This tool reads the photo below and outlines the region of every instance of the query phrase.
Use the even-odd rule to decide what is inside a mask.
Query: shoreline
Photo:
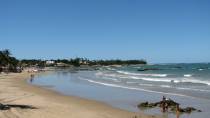
[[[140,113],[130,112],[125,110],[114,108],[112,106],[96,101],[73,96],[67,96],[59,93],[55,91],[38,86],[29,84],[27,83],[27,79],[30,78],[30,74],[25,72],[21,73],[13,73],[6,75],[0,75],[0,103],[7,104],[12,104],[31,105],[39,109],[35,109],[25,110],[13,108],[8,111],[0,111],[0,118],[14,118],[12,117],[20,118],[57,118],[59,117],[64,118],[79,118],[83,117],[88,118],[132,118],[136,116],[139,118],[153,118],[159,116],[149,115],[145,115],[144,113]]]

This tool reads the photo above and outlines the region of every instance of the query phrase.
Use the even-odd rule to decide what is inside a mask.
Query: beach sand
[[[21,73],[14,73],[6,75],[7,74],[0,74],[0,103],[5,104],[32,105],[38,109],[28,109],[12,108],[9,110],[0,110],[0,118],[155,118],[159,116],[152,116],[146,115],[142,113],[138,113],[130,112],[112,107],[106,104],[95,101],[72,96],[68,96],[62,95],[56,92],[40,87],[27,84],[27,78],[30,78],[30,74],[25,72]]]

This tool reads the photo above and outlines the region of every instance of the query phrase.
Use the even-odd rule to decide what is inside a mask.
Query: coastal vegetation
[[[40,59],[22,59],[24,60],[20,60],[20,63],[22,67],[29,67],[34,66],[41,67],[45,67],[45,61]]]
[[[56,63],[63,63],[75,66],[77,67],[81,65],[87,65],[91,66],[98,65],[104,66],[113,65],[124,65],[139,64],[146,64],[148,63],[144,60],[122,60],[118,59],[114,60],[90,60],[86,58],[77,58],[73,59],[68,59],[70,60],[65,59],[51,60],[54,61]]]
[[[123,60],[117,59],[115,60],[102,60],[90,61],[90,63],[88,64],[93,65],[103,65],[105,66],[110,65],[125,65],[140,64],[146,64],[148,63],[144,60]]]
[[[119,65],[123,65],[140,64],[146,64],[148,63],[144,60],[122,60],[118,59],[106,60],[90,60],[86,58],[63,59],[59,59],[55,60],[55,59],[50,60],[32,59],[25,59],[19,60],[12,56],[10,50],[6,49],[0,51],[0,72],[4,71],[5,72],[19,72],[25,67],[36,67],[40,68],[49,67],[68,67],[70,66],[79,67],[82,65],[93,66],[98,65],[96,66],[100,66]]]
[[[11,52],[7,49],[3,50],[0,50],[0,72],[4,71],[9,72],[17,72],[20,70],[18,69],[20,65],[19,60],[12,56]]]

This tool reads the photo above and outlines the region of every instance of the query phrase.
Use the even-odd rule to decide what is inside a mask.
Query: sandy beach
[[[0,103],[5,104],[31,105],[38,109],[28,109],[12,108],[9,110],[0,110],[0,118],[84,118],[82,117],[89,118],[133,118],[137,116],[137,118],[153,118],[158,116],[149,116],[142,113],[136,113],[114,108],[106,104],[91,100],[84,99],[76,97],[70,96],[65,96],[53,91],[39,87],[27,84],[26,79],[30,78],[30,74],[24,72],[20,74],[14,74],[14,73],[6,75],[7,74],[0,74]]]

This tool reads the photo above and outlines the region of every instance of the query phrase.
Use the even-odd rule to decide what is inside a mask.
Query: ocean
[[[110,86],[118,86],[123,88],[150,91],[160,93],[189,96],[210,99],[210,64],[158,64],[154,65],[147,65],[143,66],[139,65],[128,66],[116,67],[106,67],[97,72],[90,76],[93,78],[89,77],[88,77],[87,81],[105,85]],[[147,69],[149,70],[144,70]]]
[[[137,106],[140,102],[149,101],[154,102],[159,100],[160,101],[163,95],[171,98],[180,103],[183,107],[188,106],[192,106],[202,110],[202,113],[193,113],[193,115],[183,115],[180,117],[185,118],[208,117],[210,114],[210,63],[195,63],[193,64],[162,64],[140,65],[118,66],[105,66],[101,67],[97,70],[91,71],[73,71],[69,69],[61,69],[50,73],[46,75],[39,75],[34,78],[31,82],[36,85],[44,86],[62,93],[66,95],[72,95],[95,100],[103,102],[111,105],[115,107],[131,111],[137,112],[142,110],[138,109]],[[154,109],[142,111],[151,114],[161,114],[159,109]],[[167,114],[168,117],[176,117],[172,114]]]

